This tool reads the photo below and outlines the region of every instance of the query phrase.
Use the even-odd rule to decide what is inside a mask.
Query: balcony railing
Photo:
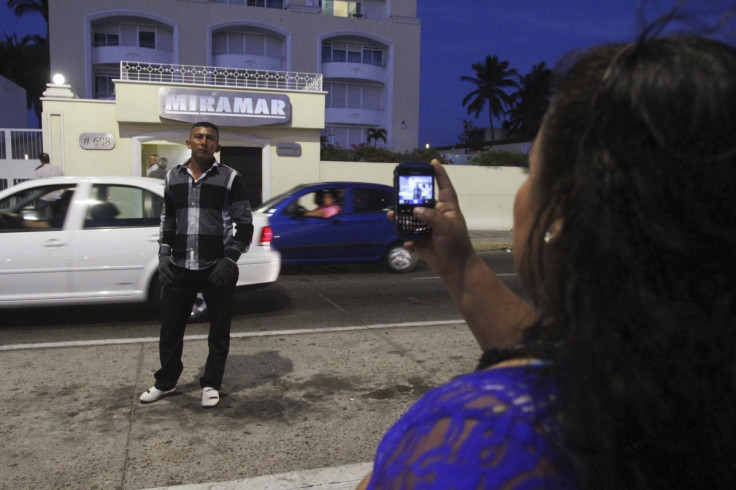
[[[285,90],[311,92],[322,92],[322,74],[278,71],[272,71],[217,67],[120,61],[120,79],[127,81],[138,81],[160,83],[170,83],[193,84],[246,88],[254,88],[276,90]]]

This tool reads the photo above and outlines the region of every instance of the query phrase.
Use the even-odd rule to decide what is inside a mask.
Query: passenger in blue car
[[[304,213],[304,216],[307,216],[323,218],[330,218],[342,212],[342,207],[337,202],[337,197],[335,191],[331,190],[327,190],[322,193],[321,198],[322,203],[314,210]]]

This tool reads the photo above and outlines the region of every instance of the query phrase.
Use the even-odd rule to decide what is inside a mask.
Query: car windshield
[[[305,186],[298,186],[293,188],[288,191],[271,198],[260,205],[254,212],[267,213],[274,206],[278,203],[282,201],[292,195],[299,190]]]

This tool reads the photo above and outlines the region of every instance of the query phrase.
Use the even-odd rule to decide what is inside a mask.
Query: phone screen
[[[398,204],[403,205],[422,206],[432,203],[434,199],[434,187],[433,176],[429,175],[398,175],[398,182],[399,186],[398,193]]]
[[[401,163],[394,171],[394,190],[395,194],[394,219],[395,227],[400,238],[408,240],[416,239],[427,236],[431,231],[430,226],[413,216],[413,209],[418,206],[429,207],[434,207],[435,203],[434,188],[434,171],[431,165],[422,163]]]

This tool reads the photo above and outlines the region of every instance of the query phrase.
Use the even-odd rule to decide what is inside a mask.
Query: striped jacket
[[[161,216],[159,243],[170,245],[174,264],[192,270],[211,268],[219,259],[227,257],[237,262],[241,254],[247,252],[253,236],[252,214],[246,195],[245,183],[241,174],[229,167],[216,162],[197,182],[189,173],[189,160],[169,171],[165,179],[164,205]]]

